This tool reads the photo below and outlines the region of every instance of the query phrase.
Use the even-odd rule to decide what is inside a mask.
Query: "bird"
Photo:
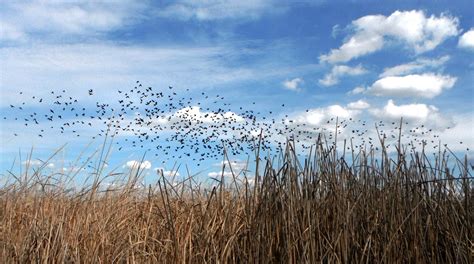
[[[116,89],[117,99],[113,102],[109,101],[105,102],[98,101],[91,106],[63,90],[61,95],[56,91],[50,91],[51,94],[58,94],[51,100],[45,97],[39,99],[40,103],[51,105],[43,114],[36,110],[29,112],[21,106],[10,105],[10,109],[18,114],[14,119],[26,117],[24,125],[31,129],[46,122],[63,122],[56,126],[51,125],[49,131],[38,131],[38,137],[44,137],[48,132],[71,133],[76,137],[82,136],[80,132],[84,127],[97,130],[92,139],[103,136],[112,128],[111,135],[128,135],[123,139],[117,138],[117,151],[140,149],[153,151],[155,156],[161,156],[167,159],[185,158],[189,157],[199,164],[206,159],[219,159],[224,153],[223,144],[228,148],[228,152],[234,155],[250,155],[256,148],[255,143],[259,138],[262,150],[274,151],[285,148],[287,137],[304,149],[310,149],[310,142],[314,142],[322,133],[328,140],[335,140],[336,136],[344,135],[351,139],[362,138],[361,145],[355,147],[363,150],[363,143],[377,150],[375,146],[377,139],[369,135],[366,121],[353,118],[342,119],[329,116],[315,125],[293,118],[288,114],[284,114],[280,120],[274,110],[258,111],[242,106],[235,107],[220,94],[212,95],[207,92],[201,92],[199,96],[188,96],[189,87],[184,94],[170,85],[165,89],[155,89],[150,86],[145,87],[138,81],[131,89]],[[410,127],[411,138],[415,144],[424,144],[416,138],[420,135],[427,139],[431,134],[433,146],[437,137],[432,129],[423,124]],[[397,122],[391,121],[387,122],[377,121],[377,125],[383,134],[382,139],[393,140],[398,139]],[[312,109],[304,109],[303,113],[312,114]],[[87,89],[89,96],[94,94],[93,89]],[[261,131],[257,134],[252,134],[248,131]],[[14,136],[18,136],[19,131],[14,131]],[[282,102],[281,107],[285,108],[286,104]],[[254,100],[250,105],[257,105]],[[20,96],[28,96],[21,92]],[[333,128],[337,128],[337,132]]]

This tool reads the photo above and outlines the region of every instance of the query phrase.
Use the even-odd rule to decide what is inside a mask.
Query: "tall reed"
[[[103,185],[103,178],[117,175],[103,175],[98,170],[92,185],[70,192],[64,186],[64,174],[48,175],[39,170],[30,176],[25,172],[0,189],[0,259],[2,263],[22,262],[95,263],[135,262],[142,263],[319,263],[474,263],[474,222],[473,179],[466,160],[454,159],[448,148],[429,158],[423,150],[416,152],[399,144],[395,155],[389,153],[381,140],[381,152],[374,149],[351,150],[344,155],[320,137],[304,160],[298,159],[293,142],[289,141],[285,151],[276,157],[265,157],[259,153],[257,159],[261,169],[246,180],[239,176],[220,178],[212,188],[196,182],[192,175],[177,184],[163,175],[159,175],[155,185],[139,186],[143,174],[139,169],[129,173],[123,184]]]

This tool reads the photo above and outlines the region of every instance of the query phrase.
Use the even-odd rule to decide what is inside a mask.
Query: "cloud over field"
[[[131,169],[150,169],[151,167],[151,162],[146,160],[142,162],[135,160],[131,160],[126,162],[126,167],[130,168]]]
[[[439,111],[439,109],[432,105],[422,104],[414,104],[396,105],[393,100],[389,100],[386,105],[382,108],[378,108],[370,109],[370,113],[377,118],[384,120],[393,121],[397,121],[401,118],[413,124],[428,124],[432,128],[437,128],[443,130],[447,127],[453,125],[453,121],[449,118],[442,115]]]
[[[180,175],[179,171],[175,170],[167,170],[161,167],[157,167],[159,168],[154,168],[154,172],[155,170],[159,175],[163,175],[165,177],[179,177]]]

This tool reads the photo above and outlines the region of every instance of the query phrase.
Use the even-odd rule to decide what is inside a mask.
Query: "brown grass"
[[[434,159],[428,159],[423,151],[415,153],[400,146],[398,155],[392,156],[383,151],[377,154],[373,149],[347,154],[352,157],[348,164],[333,147],[319,140],[301,165],[290,142],[285,152],[273,162],[262,158],[257,166],[265,166],[261,175],[255,175],[256,183],[252,185],[224,178],[215,186],[207,190],[190,178],[175,186],[165,177],[160,176],[155,186],[136,188],[141,176],[140,172],[131,173],[125,184],[114,189],[101,187],[99,176],[89,188],[74,192],[65,192],[55,176],[42,175],[40,169],[31,175],[26,172],[14,182],[0,188],[0,262],[73,263],[119,263],[131,262],[144,263],[319,263],[474,263],[473,242],[474,223],[473,180],[466,161],[455,160],[448,162],[449,149],[437,154]]]

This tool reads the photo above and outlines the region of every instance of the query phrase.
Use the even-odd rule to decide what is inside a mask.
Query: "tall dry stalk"
[[[60,186],[61,175],[44,175],[41,169],[32,174],[15,176],[17,180],[0,188],[0,259],[2,263],[22,262],[95,263],[135,262],[142,263],[333,263],[473,263],[474,195],[473,180],[466,161],[455,160],[455,171],[448,163],[449,148],[430,160],[423,150],[419,152],[409,151],[399,143],[397,156],[389,155],[381,138],[382,151],[364,149],[343,155],[320,137],[305,160],[298,160],[294,144],[290,142],[276,165],[271,158],[257,157],[264,169],[260,176],[256,171],[256,186],[250,186],[248,181],[238,181],[234,174],[229,185],[223,182],[209,190],[194,182],[191,177],[176,185],[161,174],[155,186],[137,187],[142,175],[139,170],[130,173],[122,185],[116,185],[106,188],[101,185],[102,157],[92,185],[79,191],[69,192]]]

